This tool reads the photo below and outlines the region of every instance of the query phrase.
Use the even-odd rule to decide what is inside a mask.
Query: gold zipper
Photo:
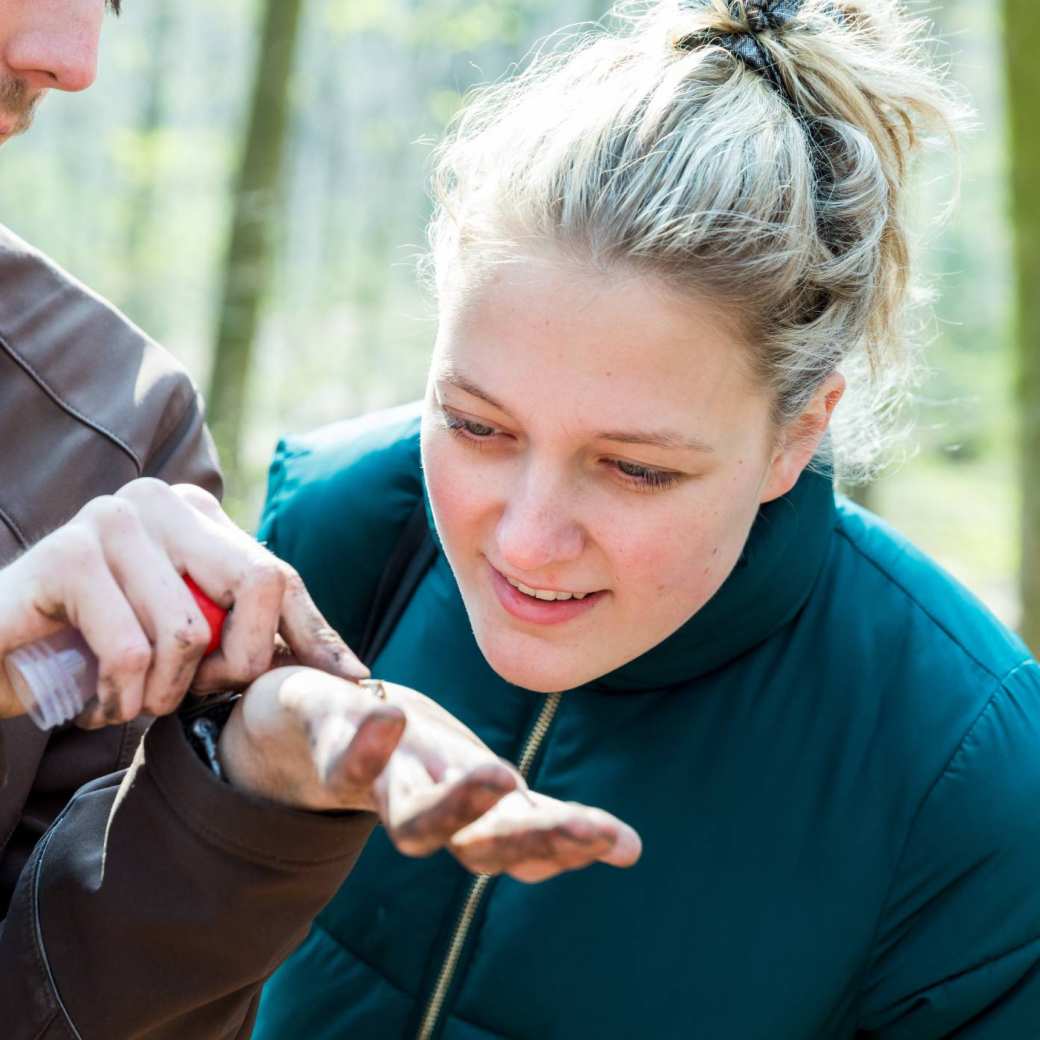
[[[449,944],[447,953],[428,1003],[417,1034],[417,1040],[430,1040],[436,1028],[462,952],[480,902],[493,876],[482,874],[473,878]],[[525,781],[533,761],[547,733],[559,706],[562,697],[562,693],[553,693],[548,696],[527,738],[517,765],[518,771]]]

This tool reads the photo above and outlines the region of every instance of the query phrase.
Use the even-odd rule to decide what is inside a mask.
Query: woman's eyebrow
[[[604,431],[597,434],[596,439],[608,440],[621,443],[652,446],[693,451],[708,454],[715,453],[715,448],[703,440],[668,430],[646,431],[617,431]]]
[[[642,445],[699,452],[705,454],[714,454],[715,448],[702,439],[688,436],[672,430],[654,430],[642,431],[620,430],[610,430],[597,433],[595,439],[627,444]],[[509,414],[509,409],[482,388],[460,373],[453,371],[446,371],[436,380],[440,383],[446,383],[489,404],[504,413]]]
[[[491,395],[466,377],[456,372],[448,371],[441,375],[437,382],[446,383],[484,401],[500,411],[508,412],[507,408]]]

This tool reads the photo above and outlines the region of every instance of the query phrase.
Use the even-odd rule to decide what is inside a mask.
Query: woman
[[[506,876],[468,879],[448,857],[408,861],[377,835],[344,888],[265,991],[259,1038],[666,1038],[1001,1037],[1040,1035],[1040,681],[1028,651],[959,586],[874,517],[833,496],[831,468],[861,465],[906,371],[899,339],[907,285],[907,233],[901,214],[908,169],[924,130],[953,124],[956,108],[924,62],[913,28],[892,0],[813,0],[773,3],[690,0],[652,6],[621,29],[537,60],[518,80],[482,93],[462,115],[440,155],[432,245],[441,320],[421,419],[409,409],[337,427],[283,448],[275,462],[263,535],[300,570],[324,612],[351,642],[365,629],[376,584],[414,504],[426,495],[438,551],[374,664],[374,674],[427,691],[550,795],[605,807],[641,832],[644,858],[628,872],[596,866],[532,888]]]

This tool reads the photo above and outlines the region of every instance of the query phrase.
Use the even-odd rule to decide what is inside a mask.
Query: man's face
[[[106,5],[118,12],[119,0],[40,0],[0,0],[0,143],[28,128],[36,105],[48,89],[79,91],[91,85],[95,78],[99,35]]]

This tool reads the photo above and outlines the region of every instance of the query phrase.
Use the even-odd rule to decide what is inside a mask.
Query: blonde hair
[[[952,137],[965,112],[928,59],[922,23],[909,17],[897,0],[665,0],[617,7],[610,24],[540,49],[516,78],[478,90],[456,118],[436,156],[430,254],[439,287],[463,266],[552,244],[570,256],[603,267],[620,264],[662,277],[685,292],[708,294],[731,309],[748,343],[752,372],[772,394],[775,421],[781,430],[800,415],[824,379],[837,369],[846,374],[852,398],[833,436],[833,462],[846,480],[870,474],[915,364],[905,333],[910,249],[904,210],[909,169],[931,129]],[[741,39],[769,64],[757,68],[734,52]]]

